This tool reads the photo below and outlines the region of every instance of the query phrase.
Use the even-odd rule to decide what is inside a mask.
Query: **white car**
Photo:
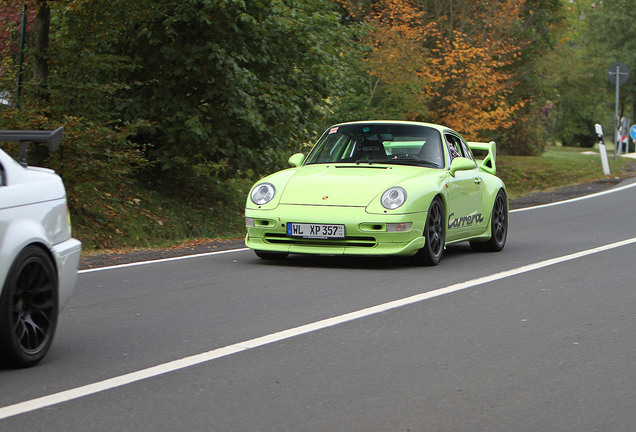
[[[0,365],[7,367],[26,367],[35,365],[45,356],[51,345],[57,325],[58,313],[63,308],[75,286],[82,242],[72,238],[65,189],[61,178],[48,168],[27,167],[26,158],[29,142],[48,142],[53,151],[59,146],[63,132],[61,128],[55,131],[0,131],[0,142],[13,141],[20,142],[20,164],[0,149]]]

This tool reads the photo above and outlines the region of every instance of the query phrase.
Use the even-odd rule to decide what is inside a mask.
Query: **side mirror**
[[[302,164],[305,158],[303,153],[296,153],[289,158],[288,163],[292,166],[296,167],[300,167]]]
[[[470,170],[475,169],[475,162],[470,159],[462,157],[457,157],[453,159],[450,168],[450,174],[454,176],[457,171]]]

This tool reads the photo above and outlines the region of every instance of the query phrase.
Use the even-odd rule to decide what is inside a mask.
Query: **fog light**
[[[386,225],[388,233],[389,232],[406,232],[411,230],[412,224],[412,223],[408,222],[410,223],[387,223]]]
[[[245,217],[245,225],[248,227],[255,227],[254,218]]]

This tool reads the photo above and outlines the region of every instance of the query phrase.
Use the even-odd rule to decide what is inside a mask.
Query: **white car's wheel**
[[[56,330],[59,306],[58,291],[58,281],[55,267],[46,252],[37,246],[29,246],[20,253],[14,262],[6,279],[0,299],[0,362],[6,366],[17,367],[27,367],[35,365],[45,356],[51,345]]]

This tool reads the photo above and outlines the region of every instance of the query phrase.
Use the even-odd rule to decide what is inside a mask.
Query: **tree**
[[[386,0],[379,4],[371,20],[370,43],[374,48],[368,59],[369,73],[378,79],[378,86],[383,85],[388,88],[387,92],[401,101],[402,116],[409,119],[426,120],[457,128],[468,137],[477,139],[483,131],[492,130],[510,125],[516,112],[526,101],[511,101],[509,97],[515,84],[515,76],[511,69],[521,52],[522,42],[514,38],[511,31],[520,19],[522,9],[517,1],[500,2],[496,7],[486,7],[481,2],[412,2],[408,0]]]
[[[119,88],[109,80],[122,67],[121,62],[102,63],[102,59],[90,44],[84,45],[74,42],[75,38],[82,38],[95,33],[94,22],[86,21],[84,31],[67,38],[65,17],[63,13],[71,11],[78,5],[74,2],[60,6],[60,2],[37,1],[30,4],[29,9],[33,22],[29,36],[30,46],[25,57],[33,79],[24,83],[24,90],[18,110],[17,105],[0,110],[0,129],[55,129],[62,126],[66,129],[60,152],[49,156],[45,146],[32,146],[31,162],[53,168],[64,178],[70,203],[76,203],[78,189],[105,188],[112,187],[109,182],[125,182],[130,174],[145,163],[140,148],[129,141],[129,136],[135,133],[137,124],[127,123],[113,117],[112,112],[117,102],[114,96],[114,89]],[[14,88],[16,73],[15,65],[11,64],[3,73],[2,90],[9,91],[9,87]],[[52,11],[55,24],[50,42],[48,35],[47,17]],[[21,5],[14,4],[13,8],[21,9]],[[46,12],[47,7],[54,8]]]
[[[110,42],[109,53],[129,58],[129,68],[120,74],[128,86],[122,93],[122,104],[117,108],[124,120],[146,119],[153,124],[137,137],[153,144],[151,156],[165,169],[204,164],[222,178],[253,168],[277,166],[279,160],[272,150],[286,149],[291,143],[303,142],[316,133],[318,121],[324,117],[328,98],[337,88],[346,66],[343,57],[349,37],[330,3],[323,0],[298,1],[261,0],[238,2],[227,0],[190,0],[179,2],[159,2],[136,0],[133,7],[126,1],[130,15],[115,24],[119,31]],[[117,0],[110,7],[114,10],[123,8]]]
[[[605,94],[613,95],[615,88],[607,79],[605,74],[609,65],[615,62],[622,62],[630,68],[631,75],[627,83],[620,86],[621,102],[619,117],[630,117],[636,120],[636,81],[633,76],[636,71],[636,42],[632,36],[636,30],[636,4],[631,1],[605,0],[601,2],[585,2],[585,14],[582,18],[588,24],[590,29],[602,29],[602,31],[590,31],[585,34],[584,41],[588,44],[590,52],[597,60],[596,76],[605,86]],[[607,129],[613,132],[615,124],[610,124]],[[611,110],[613,113],[613,97]]]
[[[38,85],[38,95],[43,99],[48,99],[48,88],[47,90],[49,72],[47,54],[47,49],[49,45],[50,15],[51,14],[48,0],[36,0],[36,15],[34,33],[34,59],[33,74],[34,80]]]
[[[366,100],[359,98],[364,104],[364,112],[373,117],[431,121],[454,127],[472,139],[497,139],[501,148],[511,153],[529,154],[542,147],[542,126],[536,114],[536,101],[544,98],[545,88],[537,75],[537,60],[551,47],[553,26],[560,21],[560,0],[493,0],[489,1],[457,0],[388,0],[368,1],[342,0],[343,8],[349,12],[343,22],[363,22],[368,24],[368,37],[364,40],[369,50],[366,60],[366,87],[359,87],[367,96]]]
[[[14,66],[18,65],[19,58],[20,40],[23,7],[26,2],[31,7],[27,9],[27,13],[26,28],[27,32],[31,31],[35,22],[35,10],[33,6],[33,1],[25,2],[18,0],[0,0],[0,87],[3,99],[15,104],[16,82],[16,77]]]
[[[604,122],[608,97],[614,93],[606,90],[607,82],[605,74],[608,65],[594,51],[586,35],[592,34],[588,17],[591,4],[579,3],[570,2],[566,7],[567,18],[564,24],[557,32],[560,44],[540,62],[547,85],[554,90],[545,97],[555,104],[546,120],[550,122],[552,137],[564,145],[575,146],[591,146],[597,142],[593,124]]]

